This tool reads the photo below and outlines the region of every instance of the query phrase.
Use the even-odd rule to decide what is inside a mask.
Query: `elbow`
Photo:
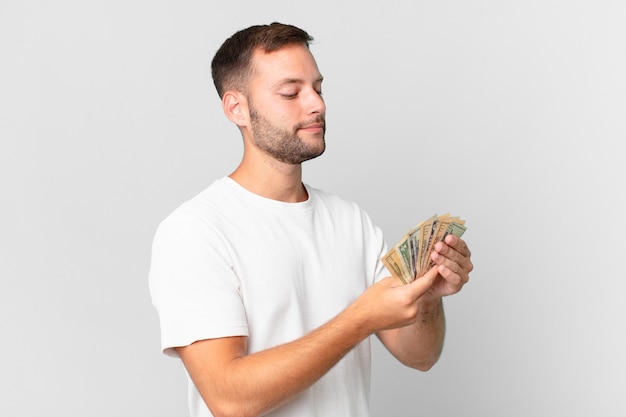
[[[210,410],[213,416],[216,417],[241,417],[254,416],[251,414],[246,414],[240,413],[237,411],[233,409],[225,409],[212,407]]]
[[[263,410],[256,409],[249,404],[235,401],[223,400],[219,400],[217,401],[213,401],[210,405],[207,403],[209,409],[214,417],[255,417],[262,414]]]
[[[259,414],[246,413],[242,410],[235,407],[209,407],[211,412],[214,417],[253,417]]]
[[[440,355],[439,354],[429,357],[419,358],[421,359],[415,359],[408,361],[401,361],[406,366],[420,371],[425,372],[429,371],[438,361]]]
[[[435,359],[436,360],[421,362],[412,367],[413,368],[423,372],[427,372],[428,371],[436,364],[437,360]]]

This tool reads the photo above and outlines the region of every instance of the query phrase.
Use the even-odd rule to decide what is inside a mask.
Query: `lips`
[[[305,122],[297,127],[298,130],[319,131],[320,130],[325,131],[325,122],[319,119],[308,123]]]
[[[316,124],[312,124],[301,127],[300,129],[310,130],[323,129],[325,125],[321,123],[314,123]]]

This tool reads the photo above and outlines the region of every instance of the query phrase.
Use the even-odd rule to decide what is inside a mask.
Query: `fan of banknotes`
[[[435,264],[429,257],[436,243],[444,240],[447,235],[452,234],[458,237],[462,236],[466,229],[464,220],[446,214],[441,216],[435,215],[428,219],[419,223],[416,227],[409,230],[396,245],[387,252],[381,259],[391,274],[401,280],[404,284],[408,284],[425,273],[429,269]]]

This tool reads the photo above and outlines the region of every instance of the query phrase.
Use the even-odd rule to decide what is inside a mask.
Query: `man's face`
[[[279,161],[290,164],[297,164],[321,155],[325,148],[325,105],[321,96],[322,79],[312,54],[304,45],[290,45],[269,53],[258,51],[254,53],[252,61],[253,69],[249,84],[248,98],[250,115],[250,125],[253,143],[264,152]]]

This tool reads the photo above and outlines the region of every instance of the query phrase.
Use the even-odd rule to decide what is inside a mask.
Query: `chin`
[[[319,151],[308,155],[309,156],[303,156],[302,162],[303,162],[314,159],[320,156],[324,153],[325,149],[325,146],[323,146]]]

